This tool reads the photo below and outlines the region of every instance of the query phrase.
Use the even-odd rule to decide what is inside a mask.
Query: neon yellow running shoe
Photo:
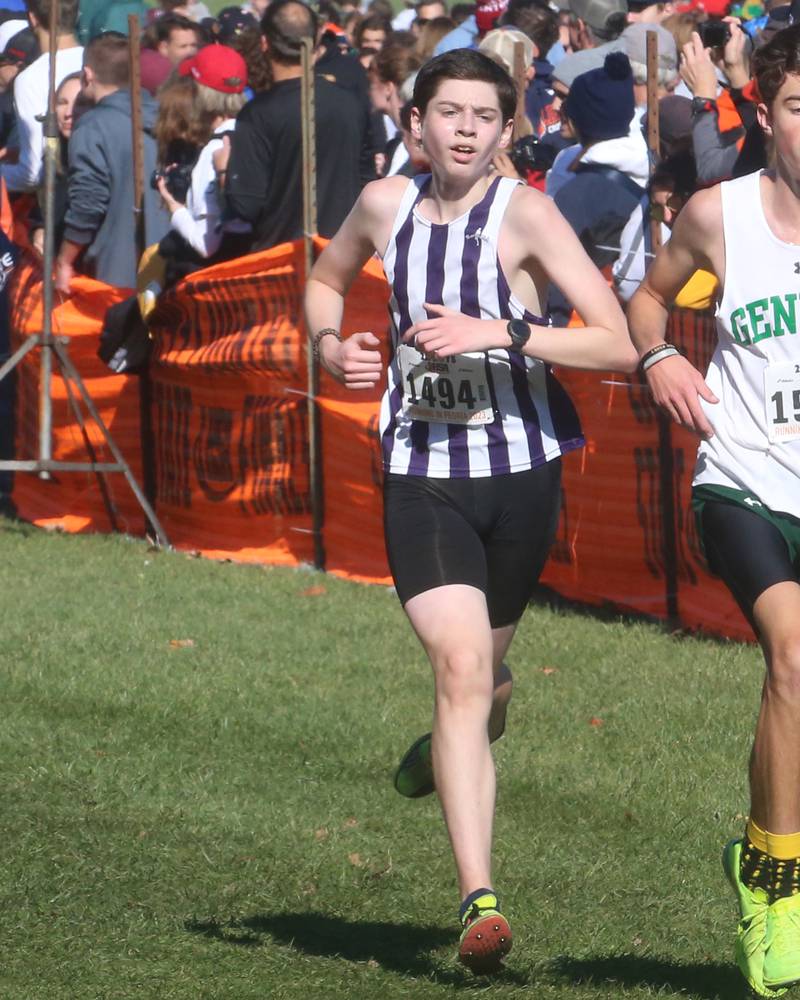
[[[463,928],[460,939],[458,956],[460,961],[476,975],[490,974],[500,970],[504,958],[511,950],[513,937],[508,921],[499,910],[496,896],[490,892],[474,900],[462,919]]]
[[[435,788],[433,774],[431,733],[426,733],[414,742],[403,757],[394,777],[394,787],[402,795],[409,798],[417,798],[431,794]]]
[[[770,906],[767,917],[766,948],[763,975],[764,984],[767,988],[784,992],[786,987],[800,981],[800,894],[776,899]]]
[[[736,895],[741,917],[738,923],[735,950],[736,961],[745,979],[756,994],[763,997],[777,997],[785,993],[784,989],[774,990],[765,984],[765,963],[767,952],[767,924],[770,907],[767,892],[761,888],[749,889],[740,879],[741,838],[729,842],[723,852],[722,862],[725,873]]]

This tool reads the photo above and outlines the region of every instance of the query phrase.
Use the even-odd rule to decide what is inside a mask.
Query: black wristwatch
[[[691,104],[691,114],[693,119],[704,113],[717,111],[717,104],[716,100],[699,97],[693,97]]]
[[[511,319],[507,325],[507,330],[512,342],[509,349],[517,352],[521,352],[531,336],[531,328],[529,324],[523,320],[519,319]]]

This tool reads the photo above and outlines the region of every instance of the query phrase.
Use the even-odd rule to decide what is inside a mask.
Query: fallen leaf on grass
[[[391,859],[385,867],[370,871],[369,878],[375,880],[379,879],[386,875],[391,873],[393,866]]]
[[[299,596],[319,596],[326,593],[326,587],[323,585],[313,585],[301,591]]]
[[[348,859],[351,865],[355,867],[362,868],[366,865],[358,852],[354,852],[349,854],[348,855]]]
[[[358,826],[358,820],[354,817],[350,817],[346,819],[342,825],[342,829],[350,829],[354,828]]]
[[[321,842],[327,839],[329,835],[328,829],[323,827],[324,828],[318,828],[315,832],[315,839],[317,842]]]
[[[557,672],[557,668],[553,667],[542,667],[540,670],[541,673],[547,676],[551,675]]]
[[[169,640],[169,646],[172,648],[186,648],[195,646],[195,640],[186,638],[188,639],[173,639]]]
[[[592,717],[589,722],[590,726],[598,728],[604,725],[604,720],[600,718],[596,717]]]

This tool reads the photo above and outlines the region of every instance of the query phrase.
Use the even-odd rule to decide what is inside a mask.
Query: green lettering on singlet
[[[747,304],[746,308],[749,316],[752,333],[752,343],[756,343],[772,336],[772,329],[765,316],[768,306],[768,299],[760,299]]]
[[[751,343],[749,332],[746,323],[746,315],[744,307],[739,307],[731,313],[730,322],[731,330],[735,341],[744,346]]]
[[[797,293],[790,293],[783,296],[771,296],[770,301],[772,307],[774,336],[779,337],[785,333],[796,334],[797,330],[796,321],[796,311]]]

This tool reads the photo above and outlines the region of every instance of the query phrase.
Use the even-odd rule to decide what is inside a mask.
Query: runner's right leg
[[[777,996],[800,977],[800,843],[800,588],[782,521],[770,512],[760,514],[737,503],[708,501],[703,505],[700,524],[710,567],[723,578],[759,637],[767,668],[750,764],[751,807],[744,837],[727,845],[723,858],[726,873],[736,893],[741,915],[737,930],[736,957],[743,974],[755,992],[762,996]]]
[[[493,645],[485,598],[479,589],[463,585],[447,585],[420,594],[405,603],[406,613],[428,656],[434,671],[435,693],[433,748],[436,785],[454,855],[462,900],[477,888],[491,887],[491,847],[495,792],[495,776],[487,729],[492,707],[493,685],[492,663]]]

